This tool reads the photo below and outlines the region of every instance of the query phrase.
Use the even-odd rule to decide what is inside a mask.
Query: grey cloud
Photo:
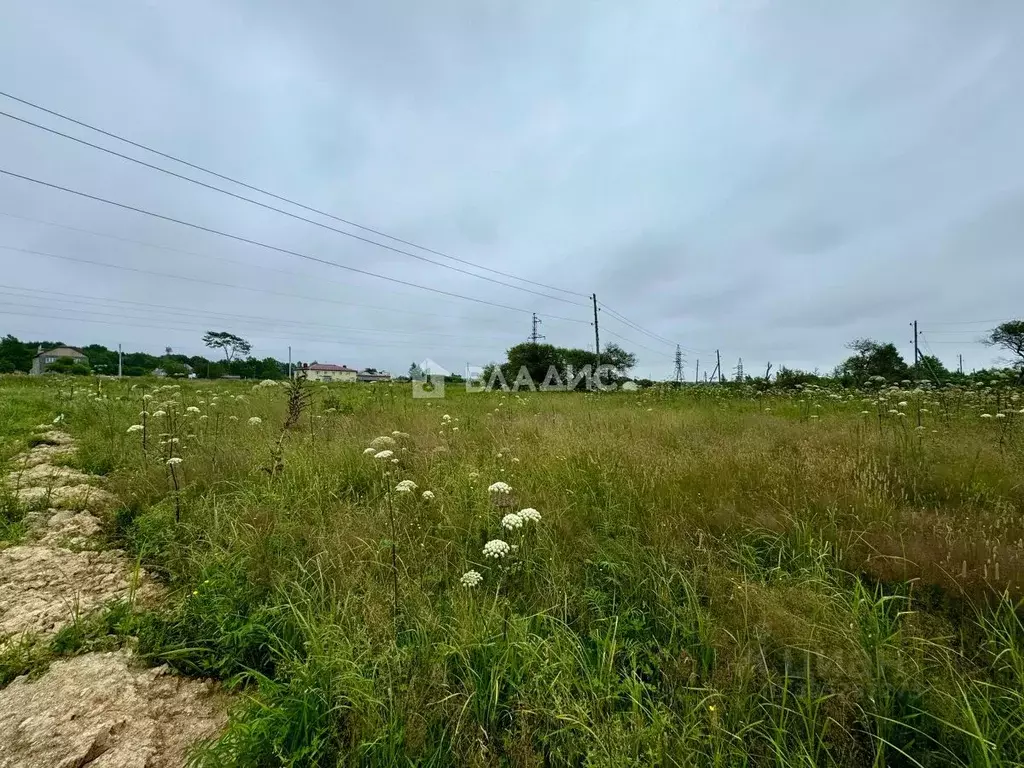
[[[288,196],[492,268],[589,294],[640,324],[701,354],[717,349],[755,370],[767,362],[830,369],[854,335],[903,341],[909,320],[953,321],[1019,315],[1021,208],[1024,9],[1012,0],[836,4],[808,0],[624,4],[441,1],[424,7],[393,0],[362,6],[317,2],[80,3],[40,0],[7,9],[0,44],[5,89]],[[4,284],[179,306],[192,315],[89,323],[30,311],[0,316],[0,332],[199,352],[197,327],[218,324],[212,312],[270,319],[220,321],[256,340],[259,354],[296,355],[399,370],[428,355],[450,368],[495,359],[528,333],[531,311],[571,318],[544,322],[549,341],[577,345],[591,344],[590,309],[579,295],[552,300],[452,272],[297,222],[87,150],[0,118],[1,166],[344,264],[524,310],[513,312],[387,283],[0,178],[0,210],[241,262],[229,263],[99,238],[0,215],[0,243],[290,294],[294,297],[235,290],[0,251]],[[608,329],[656,351],[638,348],[641,374],[669,375],[673,349],[603,315]],[[986,365],[993,352],[966,341],[939,347],[935,350]],[[3,109],[63,130],[68,126],[1,99]]]

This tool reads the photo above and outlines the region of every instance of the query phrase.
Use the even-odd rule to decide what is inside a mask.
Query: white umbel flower
[[[399,493],[410,493],[417,490],[417,486],[412,480],[402,480],[395,486],[395,491]]]
[[[198,407],[194,406],[189,406],[185,409],[187,413],[192,413],[197,414],[201,411]]]
[[[377,451],[373,448],[371,447],[367,447],[367,448],[363,450],[363,454],[366,455],[375,455]]]
[[[130,426],[127,430],[128,433],[132,433],[139,432],[143,431],[144,427],[140,424],[135,424]]]
[[[469,588],[473,588],[479,585],[483,581],[483,576],[478,572],[474,570],[470,570],[464,573],[460,579],[460,583],[464,586]]]
[[[173,457],[168,459],[166,463],[170,466],[175,466],[181,464],[183,460],[181,457]]]
[[[508,555],[511,550],[510,545],[503,540],[495,539],[487,542],[483,548],[483,557],[499,559]]]
[[[524,524],[524,520],[516,513],[505,514],[501,521],[502,527],[510,531],[521,528]]]
[[[526,508],[518,512],[518,516],[525,522],[540,522],[541,518],[539,511],[533,508]]]
[[[435,499],[435,495],[431,490],[426,490],[422,492],[422,499],[426,501],[431,501]]]
[[[248,419],[248,424],[252,426],[257,426],[263,423],[261,417],[253,416]]]
[[[378,450],[387,447],[394,446],[395,442],[394,438],[389,436],[380,436],[373,439],[369,444],[369,446]]]
[[[382,450],[374,455],[374,458],[380,460],[384,460],[392,458],[394,454],[392,450]]]
[[[163,410],[157,410],[151,415],[154,417],[162,417],[166,416],[166,412]]]
[[[992,415],[988,413],[983,413],[979,416],[984,419],[991,419]]]
[[[499,481],[492,484],[488,487],[488,491],[492,493],[498,493],[507,494],[511,492],[512,488],[506,483],[502,481]]]
[[[410,437],[408,433],[397,430],[393,430],[391,434],[393,437],[400,438],[405,438]]]

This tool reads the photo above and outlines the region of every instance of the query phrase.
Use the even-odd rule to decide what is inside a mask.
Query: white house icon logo
[[[428,358],[419,363],[420,377],[412,380],[413,390],[412,394],[414,398],[444,398],[445,377],[452,374],[433,360]]]

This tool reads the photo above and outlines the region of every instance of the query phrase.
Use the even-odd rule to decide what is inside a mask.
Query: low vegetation
[[[1016,766],[1024,763],[1024,395],[1007,377],[969,386],[870,383],[860,388],[721,386],[593,394],[448,391],[446,399],[413,399],[408,386],[134,381],[0,378],[5,433],[59,417],[76,437],[81,467],[108,475],[108,486],[124,502],[106,534],[167,584],[169,598],[160,610],[113,608],[58,636],[47,649],[9,649],[0,672],[36,669],[54,655],[130,641],[149,659],[190,675],[218,677],[240,693],[227,732],[193,756],[206,765],[940,766]]]

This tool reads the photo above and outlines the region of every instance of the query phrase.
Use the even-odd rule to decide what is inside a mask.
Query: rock
[[[28,632],[51,634],[72,621],[75,615],[97,609],[108,601],[129,597],[132,583],[138,578],[136,596],[143,601],[152,599],[160,590],[146,578],[143,570],[134,575],[132,564],[116,553],[87,551],[76,552],[58,547],[38,546],[16,546],[0,551],[0,637]]]
[[[57,466],[46,463],[42,463],[29,467],[15,470],[9,473],[7,479],[8,486],[12,488],[23,488],[36,486],[49,487],[85,484],[99,480],[97,476],[85,474],[69,467]]]
[[[71,435],[60,430],[50,430],[38,436],[36,439],[42,443],[57,446],[73,446],[74,440]]]
[[[226,724],[227,697],[213,684],[132,667],[130,654],[123,652],[92,653],[52,664],[47,672],[35,682],[20,677],[0,693],[0,768],[80,768],[179,768],[185,765],[187,751],[196,741],[216,736]]]
[[[22,488],[16,491],[16,498],[22,505],[32,508],[43,506],[53,508],[79,511],[84,510],[100,512],[115,508],[119,503],[116,497],[106,491],[87,484],[50,487],[34,487]]]
[[[48,464],[58,459],[70,456],[74,451],[74,446],[69,444],[59,445],[49,445],[45,444],[36,446],[29,451],[19,455],[12,460],[11,465],[17,470],[22,470],[42,464]]]

